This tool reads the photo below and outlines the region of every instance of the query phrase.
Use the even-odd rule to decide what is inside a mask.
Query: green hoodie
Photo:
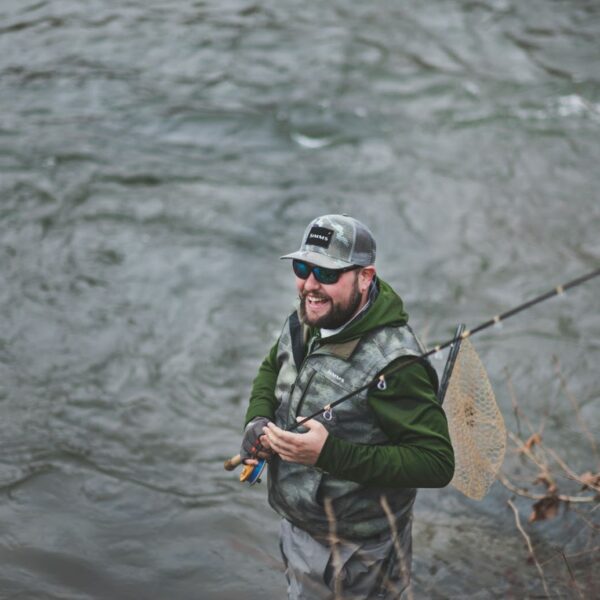
[[[402,488],[411,487],[444,487],[452,479],[454,468],[454,458],[445,415],[437,399],[435,373],[426,362],[409,365],[386,377],[387,388],[382,391],[377,389],[369,392],[368,401],[389,441],[383,445],[363,445],[336,437],[335,430],[331,430],[315,466],[336,477],[356,482],[366,486]],[[363,314],[334,336],[316,340],[317,344],[342,343],[358,338],[375,328],[406,325],[409,317],[400,298],[387,283],[378,279],[379,292],[373,303]],[[246,415],[246,423],[258,416],[273,419],[278,405],[274,393],[279,368],[277,361],[278,341],[262,363],[253,384],[249,405]],[[411,360],[403,356],[390,367]],[[310,330],[310,338],[319,337],[319,330]]]

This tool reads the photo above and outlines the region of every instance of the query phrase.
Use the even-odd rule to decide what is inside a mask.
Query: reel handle
[[[245,465],[239,477],[241,483],[246,482],[251,486],[261,481],[260,477],[266,467],[267,463],[265,459],[260,459],[256,465],[252,464]],[[243,462],[242,461],[241,456],[238,454],[225,461],[224,466],[226,470],[231,471]]]
[[[240,454],[236,454],[238,455],[233,456],[225,461],[224,464],[224,469],[228,471],[232,471],[233,470],[242,463],[242,460]]]

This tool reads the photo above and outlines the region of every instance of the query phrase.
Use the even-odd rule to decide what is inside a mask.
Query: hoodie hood
[[[376,284],[378,293],[371,305],[361,317],[349,323],[349,325],[340,332],[323,340],[324,343],[334,342],[339,343],[360,337],[371,330],[385,326],[394,326],[396,327],[406,325],[408,321],[408,313],[405,311],[403,301],[390,286],[384,281],[378,278]]]

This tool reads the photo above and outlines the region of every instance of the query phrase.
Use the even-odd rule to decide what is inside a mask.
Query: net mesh
[[[506,431],[503,418],[497,406],[494,394],[485,369],[469,339],[465,337],[462,341],[444,400],[444,407],[448,420],[450,434],[455,454],[455,473],[451,484],[466,496],[473,499],[482,499],[495,479],[502,464],[506,447]]]

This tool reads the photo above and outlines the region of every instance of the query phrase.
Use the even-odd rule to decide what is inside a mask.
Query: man
[[[347,215],[326,215],[311,221],[305,232],[300,250],[282,257],[292,261],[300,303],[299,309],[288,318],[280,336],[262,364],[254,382],[248,408],[241,454],[247,464],[256,464],[256,458],[269,457],[269,503],[282,517],[280,546],[286,570],[289,598],[311,600],[317,598],[398,598],[408,584],[410,573],[412,508],[417,487],[444,487],[453,478],[454,459],[445,416],[436,398],[437,375],[427,360],[413,360],[424,351],[408,325],[401,298],[375,272],[376,243],[367,226]],[[293,432],[285,431],[302,418],[372,381],[376,383]],[[403,368],[396,367],[412,359],[413,363]]]

